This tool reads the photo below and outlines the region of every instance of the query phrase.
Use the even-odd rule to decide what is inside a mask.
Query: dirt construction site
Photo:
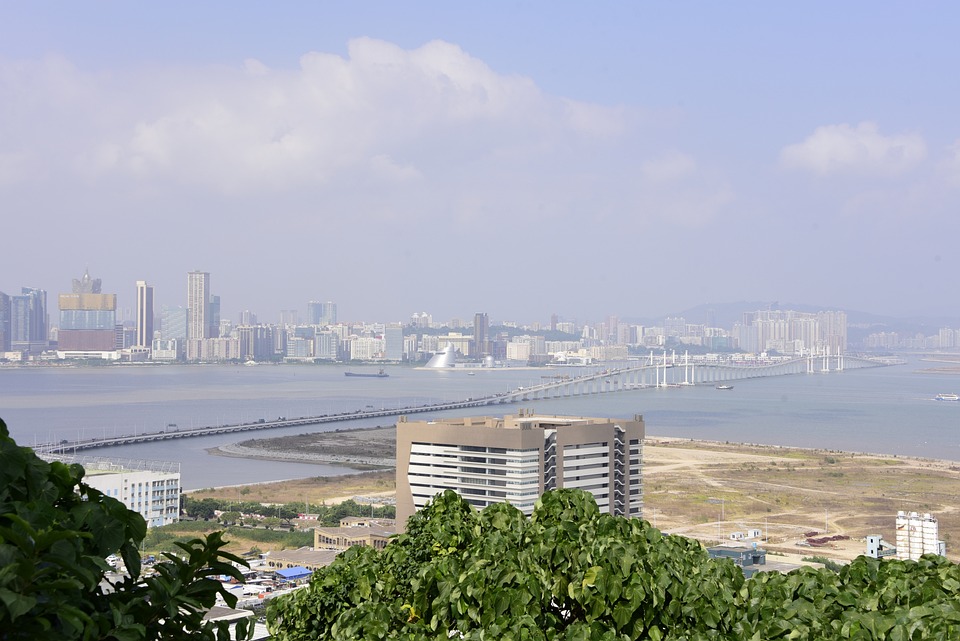
[[[802,557],[820,556],[845,561],[865,552],[865,536],[879,533],[889,544],[895,544],[895,519],[898,511],[929,513],[939,520],[940,539],[946,541],[949,558],[960,559],[954,541],[960,546],[960,464],[948,461],[648,436],[644,445],[643,468],[644,518],[663,531],[693,537],[708,544],[733,542],[732,537],[758,531],[761,536],[753,538],[772,554]],[[341,457],[363,454],[391,459],[394,455],[395,431],[391,427],[247,441],[244,455],[270,458],[283,451],[299,452],[302,457],[316,456],[317,462],[329,462],[331,454]],[[286,483],[256,485],[242,494],[249,500],[277,501],[291,489],[296,496],[329,501],[331,497],[370,493],[383,494],[393,490],[392,471],[343,478],[348,487],[338,488],[336,478],[303,479]],[[236,497],[238,488],[230,488],[227,493]],[[196,492],[198,498],[216,491]]]

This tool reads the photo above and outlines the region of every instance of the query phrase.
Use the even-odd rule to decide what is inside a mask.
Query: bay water
[[[48,367],[0,367],[0,417],[6,421],[13,437],[22,445],[205,426],[408,406],[466,399],[536,385],[557,374],[578,375],[577,369],[428,370],[388,366],[389,378],[344,377],[344,371],[377,370],[343,365],[166,365],[160,366]],[[960,403],[933,400],[937,393],[960,393],[960,375],[924,373],[920,362],[897,366],[733,381],[733,390],[717,390],[711,385],[628,391],[411,416],[416,420],[447,415],[512,414],[523,408],[551,414],[614,417],[644,416],[648,435],[960,460]],[[394,419],[379,418],[119,446],[82,452],[94,456],[180,462],[184,489],[350,473],[354,470],[339,466],[229,458],[209,454],[207,449],[248,439],[392,424]]]

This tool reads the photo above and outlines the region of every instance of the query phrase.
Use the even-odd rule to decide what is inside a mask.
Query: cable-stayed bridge
[[[262,420],[246,423],[207,426],[185,429],[176,428],[135,434],[35,445],[37,451],[46,453],[67,452],[147,442],[290,427],[317,425],[354,420],[446,411],[525,402],[542,399],[555,399],[645,389],[709,384],[727,386],[734,381],[770,376],[840,372],[851,369],[899,364],[899,361],[844,355],[823,355],[798,358],[733,361],[729,359],[712,361],[665,353],[656,356],[651,353],[648,358],[630,365],[574,376],[559,374],[537,385],[517,388],[506,392],[457,401],[384,409],[367,409],[350,412],[293,418],[281,417],[276,420]]]

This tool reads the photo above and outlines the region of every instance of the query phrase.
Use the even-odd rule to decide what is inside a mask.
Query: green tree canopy
[[[216,576],[227,575],[243,580],[233,562],[244,563],[241,559],[224,551],[220,532],[180,545],[179,555],[165,554],[166,559],[155,565],[150,576],[142,576],[138,547],[147,532],[143,517],[84,483],[82,466],[43,461],[30,448],[20,447],[10,437],[6,424],[0,419],[0,641],[42,641],[97,640],[136,641],[160,639],[227,639],[226,624],[203,622],[204,612],[215,603],[218,593],[231,606],[237,599],[225,591]],[[109,579],[107,557],[114,553],[121,555],[128,573]]]
[[[748,581],[730,560],[711,560],[697,541],[661,533],[644,521],[601,514],[591,495],[573,489],[545,493],[529,519],[507,504],[493,505],[478,513],[453,492],[444,493],[409,520],[407,532],[395,538],[381,553],[361,546],[345,552],[330,566],[315,573],[308,588],[271,601],[267,620],[279,641],[334,639],[603,640],[740,641],[848,639],[896,641],[957,638],[960,633],[960,576],[957,566],[941,558],[926,557],[919,562],[880,561],[863,557],[838,572],[805,568],[789,574],[761,573]]]

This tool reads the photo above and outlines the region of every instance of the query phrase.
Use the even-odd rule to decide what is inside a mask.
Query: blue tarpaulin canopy
[[[291,568],[278,570],[275,573],[280,577],[288,581],[296,580],[308,577],[312,574],[313,571],[301,566]]]

